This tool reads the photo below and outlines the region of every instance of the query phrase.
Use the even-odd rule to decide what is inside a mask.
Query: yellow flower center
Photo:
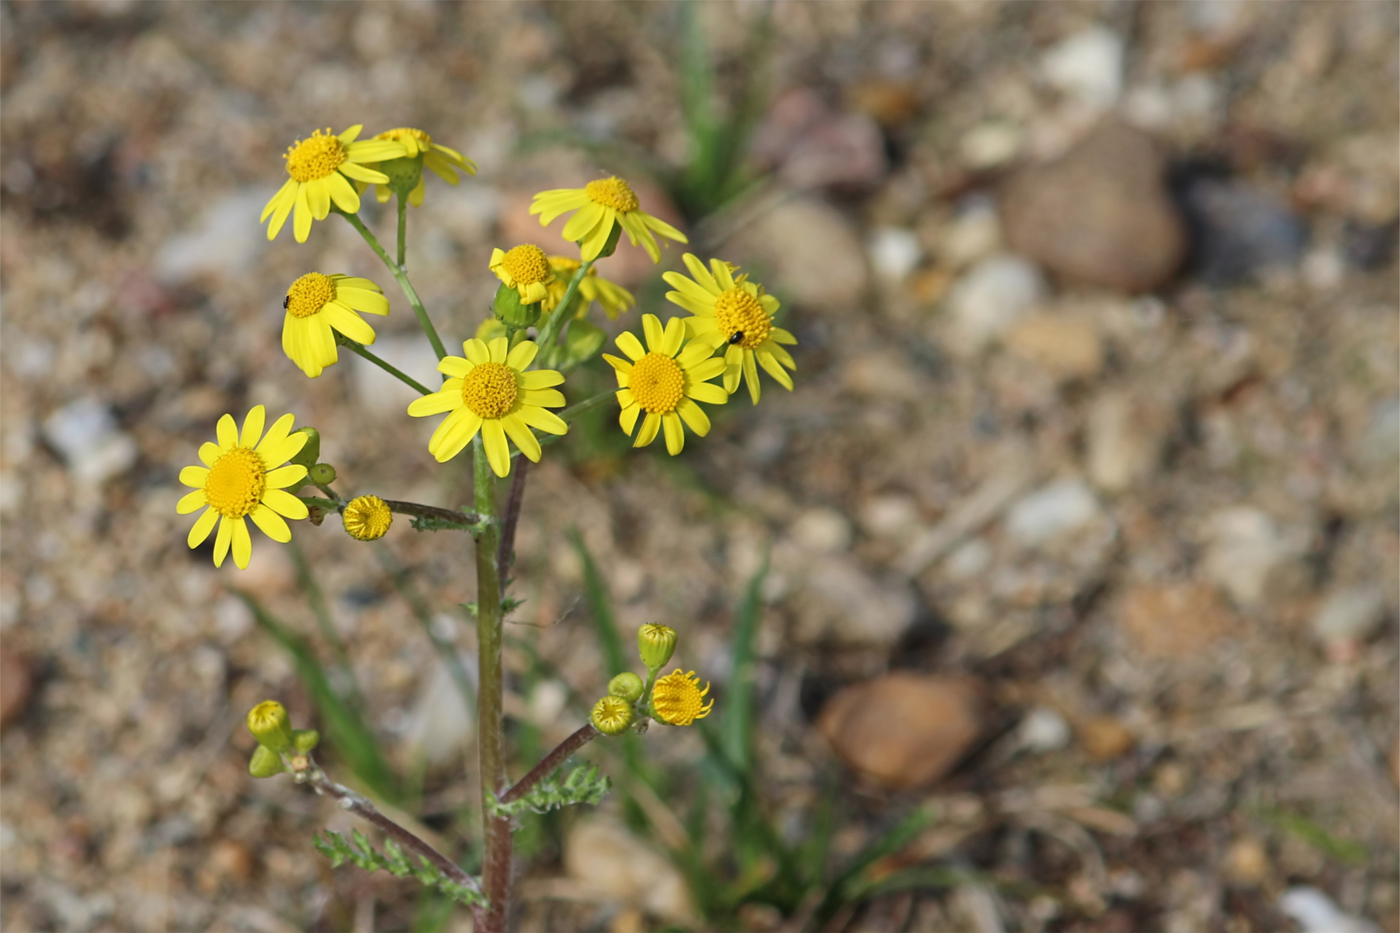
[[[517,400],[518,390],[515,372],[503,363],[487,362],[475,366],[463,379],[462,393],[464,404],[473,412],[484,419],[498,419],[510,412]]]
[[[266,700],[258,704],[249,711],[247,718],[248,728],[255,733],[265,733],[283,726],[287,723],[287,714],[283,705],[276,701]]]
[[[683,396],[685,381],[684,371],[673,358],[657,352],[649,352],[634,364],[629,380],[628,386],[639,404],[649,413],[663,414],[673,411]]]
[[[501,261],[501,266],[517,285],[528,285],[547,281],[552,274],[548,257],[540,247],[530,244],[521,244],[506,252]]]
[[[654,686],[652,697],[652,710],[656,718],[671,725],[688,726],[698,719],[707,717],[713,705],[713,699],[705,703],[704,698],[711,688],[708,683],[701,690],[698,679],[693,671],[685,674],[678,668],[670,674],[659,679]]]
[[[324,274],[312,272],[298,278],[288,290],[285,306],[287,311],[296,318],[306,318],[319,312],[325,305],[336,297],[336,288],[333,280]]]
[[[590,718],[595,728],[607,735],[618,735],[632,723],[634,716],[632,704],[619,697],[610,695],[600,699],[595,705]]]
[[[351,500],[346,506],[343,513],[343,524],[346,531],[354,538],[364,541],[376,540],[386,533],[392,522],[392,513],[387,503],[377,496],[365,495]]]
[[[589,181],[585,186],[585,193],[594,202],[625,213],[638,210],[639,204],[637,197],[627,182],[617,177]]]
[[[204,488],[207,503],[220,514],[231,519],[241,518],[253,510],[259,503],[266,489],[266,465],[262,457],[253,448],[235,447],[222,453],[210,469]]]
[[[285,155],[288,173],[294,180],[304,183],[328,177],[346,160],[347,154],[345,147],[328,127],[324,136],[321,130],[316,130],[307,140],[300,140],[291,147]]]
[[[723,292],[715,301],[715,313],[721,337],[727,342],[749,349],[755,349],[769,337],[772,329],[771,319],[756,297],[740,287]]]

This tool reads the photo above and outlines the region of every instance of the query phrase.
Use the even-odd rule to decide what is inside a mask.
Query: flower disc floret
[[[544,300],[548,294],[548,285],[554,281],[554,274],[547,255],[541,248],[532,244],[520,244],[507,251],[494,248],[489,267],[506,286],[516,288],[522,304],[531,304]]]
[[[725,291],[715,301],[714,311],[719,333],[724,336],[726,344],[752,350],[762,345],[768,338],[772,330],[771,317],[762,307],[757,297],[739,287]]]
[[[649,352],[633,365],[629,386],[638,404],[648,413],[664,414],[674,411],[684,395],[685,375],[679,364],[671,357],[661,353]]]
[[[590,200],[620,212],[636,211],[639,207],[639,202],[633,190],[625,180],[615,177],[591,181],[586,184],[584,190]]]
[[[348,534],[360,541],[371,541],[382,537],[388,530],[392,522],[392,513],[388,504],[382,498],[372,495],[365,495],[354,498],[345,506],[342,517],[344,527]]]
[[[518,397],[518,388],[514,371],[502,363],[487,362],[477,366],[462,379],[463,404],[482,419],[499,419],[511,411]]]
[[[266,465],[259,454],[249,448],[237,447],[220,455],[210,470],[205,485],[205,498],[210,507],[226,518],[239,519],[251,512],[261,500],[266,489],[267,477]]]
[[[288,313],[297,318],[306,318],[318,312],[336,296],[335,284],[331,277],[317,272],[312,272],[299,277],[288,290],[286,306]]]
[[[670,725],[688,726],[708,715],[715,704],[713,698],[704,701],[711,687],[708,681],[701,690],[699,680],[694,671],[684,673],[678,668],[670,674],[659,679],[654,686],[651,702],[652,711],[657,719]]]
[[[660,254],[654,234],[682,243],[689,242],[684,234],[672,226],[640,210],[639,202],[631,186],[621,178],[613,177],[591,181],[580,189],[554,189],[536,193],[529,213],[541,215],[541,223],[546,226],[563,213],[576,211],[561,230],[565,239],[579,243],[583,261],[595,260],[609,242],[615,225],[620,225],[633,245],[642,245],[654,262],[659,262]]]
[[[303,183],[326,178],[335,172],[347,158],[346,146],[327,128],[324,136],[320,129],[314,130],[312,136],[292,145],[284,156],[288,173],[295,181]]]
[[[362,345],[372,345],[376,338],[375,330],[356,313],[383,315],[389,314],[389,303],[379,286],[367,279],[343,275],[312,272],[298,278],[288,290],[284,303],[286,310],[283,324],[282,345],[285,354],[309,377],[315,378],[339,359],[335,331]]]
[[[620,388],[616,396],[622,408],[619,421],[624,431],[631,435],[639,417],[646,415],[633,443],[635,447],[647,446],[664,429],[668,453],[679,454],[684,446],[684,425],[698,435],[705,436],[711,428],[709,418],[698,403],[723,404],[728,400],[728,392],[706,381],[724,372],[725,362],[713,356],[716,345],[712,340],[695,339],[686,344],[684,324],[678,319],[670,320],[664,329],[655,315],[645,314],[642,321],[647,348],[632,333],[622,333],[615,342],[628,359],[604,354],[604,359],[614,368]]]

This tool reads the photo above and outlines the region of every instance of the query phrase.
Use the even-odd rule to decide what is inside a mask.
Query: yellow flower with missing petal
[[[337,135],[331,135],[330,129],[314,131],[310,138],[293,143],[284,156],[289,179],[269,201],[262,211],[260,222],[272,218],[268,230],[268,240],[274,239],[294,208],[294,234],[297,242],[307,241],[312,221],[326,219],[332,202],[342,211],[353,214],[359,211],[360,198],[351,180],[386,184],[389,176],[365,167],[364,163],[375,163],[404,156],[407,150],[402,143],[390,140],[370,140],[355,142],[363,126],[358,124]]]
[[[548,296],[548,285],[554,281],[554,274],[545,251],[534,244],[520,244],[507,251],[494,248],[488,266],[506,286],[516,288],[522,305],[534,304],[543,300]]]
[[[581,299],[575,317],[579,319],[585,318],[591,302],[596,301],[600,304],[610,320],[616,320],[621,312],[635,304],[635,298],[628,290],[599,276],[595,266],[579,283],[578,294]],[[551,313],[562,299],[573,276],[582,264],[580,260],[551,255],[547,258],[554,273],[554,279],[547,287],[547,295],[541,308],[543,314]]]
[[[318,377],[326,367],[338,361],[338,353],[333,330],[363,345],[372,345],[376,338],[374,330],[353,312],[383,315],[389,314],[389,303],[379,286],[367,279],[337,274],[326,275],[313,272],[300,277],[291,286],[284,301],[285,315],[282,337],[282,346],[287,356],[309,377]]]
[[[458,169],[469,175],[475,175],[477,170],[476,164],[455,150],[435,142],[427,132],[415,128],[401,127],[377,134],[373,139],[399,142],[406,150],[406,158],[416,158],[421,154],[423,167],[431,170],[450,185],[455,186],[459,184]],[[422,206],[425,189],[424,178],[420,175],[417,185],[409,192],[408,202],[413,206]],[[378,183],[375,189],[376,199],[382,204],[390,199],[392,191],[386,183]],[[367,185],[362,182],[357,187],[362,193]]]
[[[615,223],[619,223],[633,245],[641,244],[655,262],[659,262],[660,254],[653,231],[677,242],[688,243],[687,237],[674,227],[640,210],[638,198],[626,181],[617,177],[589,181],[582,189],[552,189],[535,194],[529,213],[541,215],[541,223],[546,226],[563,213],[577,211],[564,226],[562,233],[565,239],[579,243],[583,261],[597,258],[610,238]]]
[[[661,722],[678,726],[688,726],[708,716],[714,704],[714,699],[704,700],[710,689],[708,682],[702,690],[695,672],[682,673],[678,668],[670,674],[658,679],[654,686],[651,702],[653,715]]]
[[[663,272],[663,279],[677,290],[667,293],[667,299],[693,314],[685,320],[687,335],[715,340],[725,346],[724,388],[731,393],[736,392],[742,372],[754,405],[760,398],[759,365],[789,391],[794,383],[784,367],[795,370],[795,361],[781,344],[796,345],[796,338],[788,331],[773,325],[772,318],[780,303],[744,275],[734,276],[737,266],[712,258],[708,271],[695,254],[685,253],[683,259],[694,279],[675,272]]]
[[[245,417],[240,435],[230,414],[224,414],[217,423],[217,444],[206,442],[198,452],[204,466],[186,466],[179,475],[180,482],[196,489],[179,500],[176,511],[185,515],[207,506],[186,539],[191,549],[200,545],[219,523],[214,549],[214,566],[220,567],[231,549],[238,568],[247,569],[251,553],[251,541],[245,518],[250,518],[269,538],[284,543],[291,540],[291,532],[283,518],[302,519],[309,517],[306,504],[284,490],[306,476],[307,468],[297,464],[281,465],[298,453],[307,441],[306,433],[291,433],[294,415],[284,414],[264,435],[265,407],[257,404]]]
[[[674,456],[682,451],[684,443],[683,423],[699,436],[705,436],[710,428],[709,418],[697,402],[724,404],[728,399],[728,392],[706,381],[724,372],[724,360],[713,356],[715,344],[697,338],[685,345],[684,327],[679,318],[670,319],[664,330],[656,315],[647,314],[642,317],[647,350],[631,332],[622,333],[615,341],[628,359],[602,354],[614,369],[620,388],[616,395],[621,406],[620,426],[630,436],[639,417],[645,411],[646,417],[634,441],[634,447],[643,447],[651,443],[664,427],[667,451]]]
[[[564,406],[564,395],[553,387],[565,381],[562,374],[554,370],[525,371],[538,352],[538,344],[524,340],[511,349],[507,337],[496,337],[488,343],[475,337],[463,343],[465,358],[449,356],[439,361],[438,370],[449,377],[439,392],[416,399],[408,408],[409,416],[420,417],[452,412],[433,433],[428,449],[439,463],[455,457],[481,431],[488,461],[497,476],[507,477],[510,467],[509,438],[530,461],[539,462],[542,449],[531,428],[558,435],[566,434],[568,425],[548,408]]]

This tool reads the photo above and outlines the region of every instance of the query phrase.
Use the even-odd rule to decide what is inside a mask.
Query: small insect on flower
[[[744,332],[741,330],[731,334],[727,341],[730,346],[742,343],[744,339]]]

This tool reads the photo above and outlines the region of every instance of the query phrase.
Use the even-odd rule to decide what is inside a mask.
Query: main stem
[[[510,819],[491,816],[490,798],[500,796],[506,785],[504,750],[501,588],[497,559],[500,545],[500,527],[496,520],[495,477],[487,459],[482,438],[479,434],[473,442],[474,464],[475,508],[483,526],[476,541],[478,649],[479,663],[478,739],[485,849],[483,884],[489,902],[482,927],[483,933],[503,933],[509,899],[512,835]]]

